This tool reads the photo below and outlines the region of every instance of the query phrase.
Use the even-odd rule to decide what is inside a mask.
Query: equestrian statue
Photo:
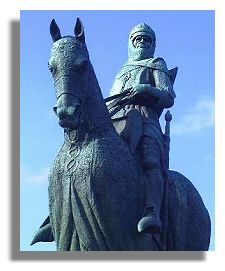
[[[137,24],[130,32],[128,44],[128,59],[116,76],[109,97],[104,99],[91,63],[85,41],[84,27],[78,17],[74,30],[74,36],[61,36],[60,29],[53,18],[50,27],[50,33],[53,40],[53,44],[48,65],[53,78],[57,101],[53,109],[64,132],[64,142],[55,159],[49,174],[49,215],[37,231],[31,243],[55,241],[57,251],[205,251],[209,249],[210,235],[210,217],[198,191],[188,179],[178,172],[169,170],[170,121],[172,117],[169,111],[165,114],[166,125],[163,133],[159,121],[164,109],[172,107],[176,96],[173,87],[177,72],[177,67],[169,70],[163,57],[154,57],[156,37],[151,27],[144,23]]]

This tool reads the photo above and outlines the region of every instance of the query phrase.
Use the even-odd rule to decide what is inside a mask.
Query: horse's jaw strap
[[[57,94],[57,98],[56,96],[57,100],[63,95],[70,95],[82,101],[83,103],[84,99],[79,97],[73,93],[71,92],[64,92],[60,93],[58,96]]]

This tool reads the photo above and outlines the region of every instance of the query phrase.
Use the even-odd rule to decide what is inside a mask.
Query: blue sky
[[[144,22],[150,25],[156,33],[157,41],[155,56],[160,56],[165,59],[169,68],[179,67],[177,78],[174,86],[177,96],[174,107],[170,110],[173,116],[171,127],[171,137],[170,169],[178,171],[190,179],[201,195],[210,214],[212,222],[212,237],[210,249],[214,250],[214,118],[214,25],[214,11],[208,11],[77,11],[21,11],[21,84],[20,89],[21,103],[21,154],[20,203],[20,232],[21,236],[20,249],[26,251],[55,250],[54,243],[40,243],[30,248],[29,244],[33,235],[48,214],[48,190],[47,173],[59,148],[63,141],[63,130],[58,126],[57,121],[52,109],[56,102],[52,79],[48,70],[47,64],[52,42],[49,32],[49,25],[52,19],[55,18],[61,30],[61,35],[72,35],[76,18],[80,16],[85,28],[86,41],[92,62],[104,96],[107,96],[112,85],[113,79],[123,63],[127,60],[127,43],[129,31],[138,23]],[[161,122],[163,127],[164,123],[162,118]]]

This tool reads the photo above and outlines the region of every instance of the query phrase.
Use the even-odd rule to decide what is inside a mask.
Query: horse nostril
[[[73,116],[75,113],[76,112],[77,114],[77,108],[72,106],[66,107],[62,106],[61,108],[61,106],[57,107],[59,106],[54,106],[53,109],[58,118],[62,118],[69,117]]]
[[[53,109],[54,112],[57,116],[57,106],[54,106]]]
[[[58,118],[63,118],[67,115],[67,111],[66,108],[62,107],[60,107],[56,105],[56,106],[53,107],[53,110]]]

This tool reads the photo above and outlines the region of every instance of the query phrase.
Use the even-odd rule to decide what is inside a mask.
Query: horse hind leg
[[[168,205],[168,216],[169,220],[168,231],[168,239],[167,243],[170,250],[181,251],[207,251],[209,247],[210,237],[210,218],[207,210],[198,192],[192,183],[185,177],[181,174],[177,172],[173,171],[169,171],[169,182]]]

